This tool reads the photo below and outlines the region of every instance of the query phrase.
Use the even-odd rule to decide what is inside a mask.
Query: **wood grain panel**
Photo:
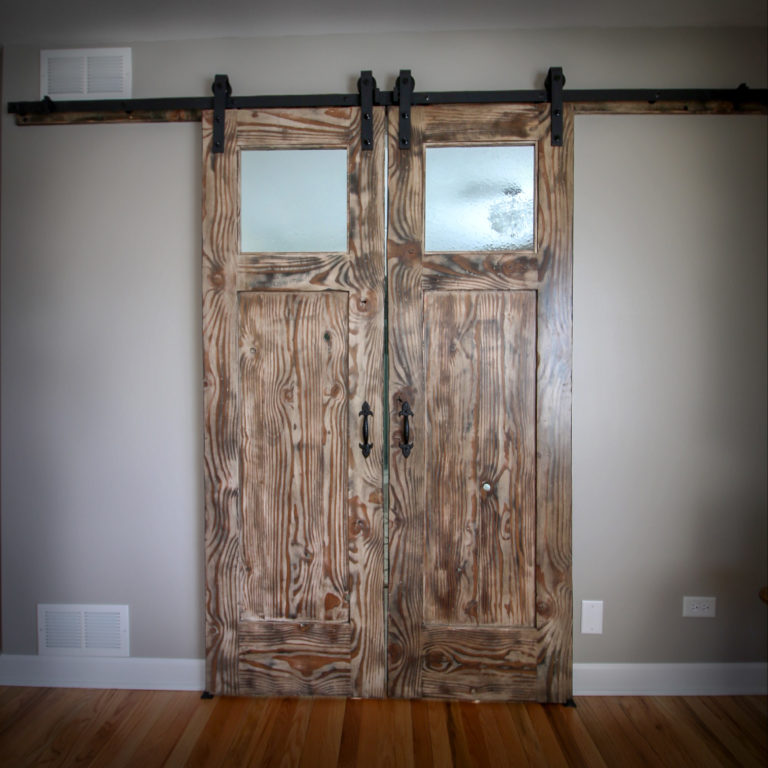
[[[345,289],[349,288],[354,270],[354,266],[348,254],[305,254],[291,253],[289,254],[241,254],[239,258],[238,281],[238,291],[271,290],[312,290]]]
[[[426,537],[424,619],[427,623],[534,626],[535,472],[535,383],[536,299],[533,291],[514,292],[426,292],[424,313],[427,419],[426,487],[425,491]]]
[[[244,617],[339,621],[348,621],[346,533],[346,471],[347,293],[327,292],[321,293],[240,293],[240,363],[242,408],[242,529],[244,576],[242,603]]]
[[[347,481],[348,499],[348,540],[351,641],[352,695],[382,698],[386,693],[386,660],[384,612],[384,497],[383,493],[384,347],[385,263],[385,187],[386,121],[384,108],[375,108],[373,112],[373,150],[362,152],[359,120],[352,123],[348,153],[350,172],[349,220],[351,268],[347,278],[350,287],[349,322]],[[368,402],[373,412],[370,427],[372,452],[365,458],[359,448],[362,427],[360,413],[364,402]]]
[[[346,147],[350,142],[350,133],[359,122],[359,109],[348,107],[322,108],[245,110],[238,110],[237,146],[240,150],[255,147],[260,149],[313,148]]]
[[[538,658],[538,639],[535,630],[482,627],[471,629],[459,629],[452,627],[429,626],[422,629],[423,645],[423,695],[431,697],[479,700],[523,700],[533,698],[536,690]]]
[[[482,144],[489,145],[509,143],[510,138],[519,141],[539,139],[549,126],[549,104],[496,104],[488,105],[458,104],[419,108],[422,113],[421,126],[423,141],[431,145],[452,146],[471,144]]]
[[[422,293],[423,193],[424,153],[421,144],[421,109],[412,111],[412,150],[400,151],[398,144],[398,111],[389,112],[389,221],[388,232],[389,349],[390,465],[389,505],[389,557],[388,690],[391,697],[417,698],[421,691],[421,647],[422,583],[424,524],[423,514],[425,413],[422,348]],[[399,446],[402,439],[402,421],[398,414],[404,402],[408,402],[414,414],[410,427],[414,446],[409,458],[403,455]]]
[[[537,544],[536,623],[542,638],[539,672],[538,699],[563,703],[572,696],[572,636],[571,449],[572,300],[573,152],[573,111],[567,105],[564,110],[563,147],[552,147],[550,141],[539,141],[538,146],[539,187],[538,198],[538,221],[539,241],[547,268],[541,276],[542,284],[538,292],[537,323],[537,471],[536,488],[537,510]]]
[[[429,252],[424,255],[423,266],[423,286],[425,291],[434,290],[508,290],[534,288],[538,286],[539,276],[542,266],[539,254],[528,253],[471,252],[442,254]]]
[[[233,215],[238,199],[237,155],[232,151],[217,155],[211,153],[213,115],[208,111],[203,118],[203,200],[202,223],[203,241],[202,264],[203,320],[204,482],[206,581],[205,607],[206,645],[206,686],[211,691],[237,694],[237,627],[242,575],[239,530],[240,509],[239,464],[240,423],[238,389],[237,310],[235,257],[239,238],[237,218]],[[236,131],[236,114],[226,112],[225,139],[228,147],[233,147]]]
[[[347,696],[351,689],[350,647],[351,629],[349,624],[306,622],[297,625],[286,622],[265,622],[243,621],[239,627],[241,646],[239,661],[240,682],[243,692],[259,695],[288,695]]]

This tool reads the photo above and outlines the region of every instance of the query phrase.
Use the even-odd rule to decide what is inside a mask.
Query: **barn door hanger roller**
[[[373,106],[398,107],[398,148],[408,151],[411,147],[411,109],[414,104],[419,105],[458,103],[547,102],[552,103],[552,146],[562,146],[563,122],[562,118],[563,88],[565,78],[560,67],[554,67],[549,70],[546,82],[546,91],[507,91],[414,93],[415,81],[409,69],[402,69],[391,92],[378,90],[371,70],[362,70],[357,83],[358,93],[353,95],[331,95],[314,97],[316,104],[312,104],[313,97],[232,97],[232,88],[227,74],[217,74],[212,85],[214,118],[212,153],[217,154],[224,152],[225,109],[279,106],[360,106],[361,147],[363,151],[371,151],[373,147]]]

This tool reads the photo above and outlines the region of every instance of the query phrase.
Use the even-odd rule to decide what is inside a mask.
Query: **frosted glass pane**
[[[324,150],[246,150],[241,152],[241,252],[347,252],[347,150]]]
[[[500,147],[455,147],[426,149],[425,248],[429,251],[524,250],[534,248],[534,147],[529,145]]]

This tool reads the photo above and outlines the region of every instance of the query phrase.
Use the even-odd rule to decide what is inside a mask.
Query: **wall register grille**
[[[129,614],[127,605],[38,604],[38,654],[43,655],[102,656],[129,656]]]
[[[130,48],[100,48],[98,49],[76,49],[42,50],[40,56],[40,83],[41,99],[48,97],[55,100],[121,99],[132,98],[132,57]]]

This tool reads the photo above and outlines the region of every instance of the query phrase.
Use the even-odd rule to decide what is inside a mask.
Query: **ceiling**
[[[620,0],[391,0],[367,5],[361,0],[0,0],[0,44],[71,45],[223,37],[251,37],[299,34],[415,32],[511,28],[626,27],[764,27],[768,22],[767,0],[645,0],[641,2]]]

